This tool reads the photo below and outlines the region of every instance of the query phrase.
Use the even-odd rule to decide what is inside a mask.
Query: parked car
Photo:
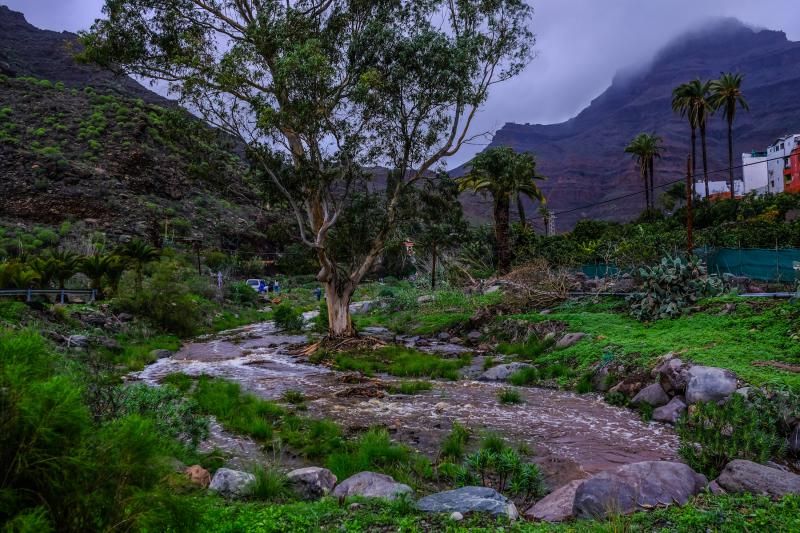
[[[249,279],[245,281],[247,285],[257,292],[259,292],[259,287],[262,286],[266,287],[266,281],[262,279]]]

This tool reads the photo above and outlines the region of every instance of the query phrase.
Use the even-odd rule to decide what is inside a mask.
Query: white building
[[[744,194],[748,194],[754,192],[758,195],[766,194],[768,187],[768,153],[764,152],[752,151],[751,153],[742,153],[742,164],[744,187]]]
[[[724,194],[726,198],[729,198],[729,185],[728,181],[709,181],[709,193],[712,199],[717,195],[721,196]],[[705,183],[701,177],[695,185],[695,195],[703,199],[705,196]],[[744,183],[740,180],[734,180],[734,188],[735,196],[742,196],[744,191]]]
[[[791,153],[796,147],[800,146],[800,134],[794,134],[782,137],[776,140],[767,150],[767,192],[772,193],[779,193],[784,191],[784,186],[786,179],[784,175],[784,170],[789,168],[789,157]]]

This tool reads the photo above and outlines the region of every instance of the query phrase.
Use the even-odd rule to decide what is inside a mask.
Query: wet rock
[[[354,496],[393,499],[397,498],[400,494],[409,494],[414,491],[407,485],[396,482],[393,478],[387,475],[371,472],[361,472],[342,481],[333,491],[332,496],[339,498]]]
[[[211,480],[211,476],[208,470],[199,465],[194,465],[185,469],[184,472],[187,476],[192,484],[196,485],[204,489],[209,487]]]
[[[525,512],[525,516],[530,519],[548,522],[559,522],[567,520],[573,517],[573,506],[577,489],[585,480],[575,480],[557,489],[539,501]]]
[[[563,336],[556,344],[556,348],[567,348],[572,346],[578,342],[586,336],[586,334],[581,332],[576,332],[574,333],[568,333]]]
[[[163,349],[157,349],[151,351],[149,355],[153,359],[163,359],[172,357],[175,354],[172,351]]]
[[[689,404],[693,404],[701,402],[715,402],[727,399],[738,387],[738,383],[736,375],[728,370],[714,367],[694,366],[687,371],[689,377],[686,389],[686,399]]]
[[[791,433],[788,440],[788,449],[791,453],[798,454],[800,453],[800,425],[797,425]]]
[[[308,467],[291,471],[287,475],[288,479],[299,496],[305,499],[317,499],[328,495],[333,489],[337,480],[336,476],[329,470],[321,467]]]
[[[422,304],[426,303],[433,302],[435,298],[433,295],[424,295],[417,298],[417,302],[418,304]]]
[[[72,335],[67,338],[67,347],[74,348],[84,348],[88,347],[89,343],[89,338],[84,335]]]
[[[676,424],[681,415],[686,411],[687,407],[684,396],[676,396],[666,404],[653,410],[652,419],[655,421],[672,424]]]
[[[448,342],[451,338],[450,334],[446,332],[442,332],[437,335],[437,339],[443,342]]]
[[[450,520],[455,521],[461,521],[465,518],[464,517],[462,513],[456,511],[456,512],[451,513],[450,517]]]
[[[226,498],[241,498],[249,494],[251,485],[255,480],[255,476],[249,473],[225,468],[221,468],[216,471],[209,486],[209,490],[216,492]]]
[[[665,405],[671,400],[658,382],[647,386],[634,396],[630,403],[635,406],[637,406],[643,403],[648,404],[654,407],[660,407]]]
[[[516,363],[503,364],[490,368],[481,374],[478,379],[482,381],[505,381],[513,374],[518,371],[523,369],[533,367],[530,364],[514,362]]]
[[[602,518],[612,514],[628,514],[641,509],[687,503],[690,497],[700,492],[708,484],[705,476],[697,473],[683,463],[660,461],[651,461],[625,465],[613,471],[602,472],[585,481],[577,488],[573,508],[574,515],[579,518]]]
[[[134,317],[132,314],[126,313],[123,312],[118,315],[117,314],[117,319],[121,322],[129,322],[133,321]]]
[[[468,333],[467,336],[468,341],[474,343],[480,340],[483,334],[479,331],[475,331],[475,330]]]
[[[683,393],[688,383],[689,377],[688,373],[690,365],[683,363],[683,361],[670,353],[664,356],[661,363],[654,368],[652,373],[654,377],[660,377],[660,383],[666,392]]]
[[[603,365],[597,369],[592,378],[592,386],[594,391],[601,392],[607,392],[610,387],[609,381],[611,378],[611,373],[608,365]]]
[[[426,512],[448,513],[455,512],[463,513],[476,512],[489,513],[495,516],[503,515],[514,521],[519,516],[515,505],[504,496],[495,490],[488,487],[463,487],[458,489],[433,494],[419,500],[416,505],[419,510]]]
[[[749,493],[768,496],[777,499],[789,494],[800,494],[800,475],[795,474],[745,460],[733,460],[727,464],[716,481],[721,488],[730,493]]]
[[[122,347],[119,342],[112,338],[108,337],[101,337],[97,340],[97,344],[106,349],[115,352],[121,351]]]

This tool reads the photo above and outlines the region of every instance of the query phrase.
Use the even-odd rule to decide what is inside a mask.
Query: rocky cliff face
[[[497,132],[491,145],[507,145],[537,154],[540,172],[549,178],[543,186],[551,207],[558,211],[574,209],[642,189],[638,173],[630,157],[623,151],[628,142],[639,132],[654,132],[664,138],[665,156],[656,166],[656,184],[678,180],[685,175],[686,159],[691,150],[688,122],[671,112],[671,92],[676,85],[697,77],[708,79],[716,77],[723,71],[742,72],[745,76],[744,89],[751,111],[737,114],[734,133],[734,165],[741,164],[740,153],[763,149],[781,134],[800,131],[800,43],[789,41],[783,32],[750,29],[734,19],[711,22],[701,30],[682,36],[658,54],[649,66],[618,74],[609,88],[578,115],[565,123],[549,125],[526,125],[509,123]],[[563,215],[557,223],[562,232],[583,217],[625,220],[635,217],[644,206],[644,194]],[[715,116],[709,127],[709,170],[727,168],[726,126],[721,116]],[[711,175],[712,180],[726,180],[726,171]]]

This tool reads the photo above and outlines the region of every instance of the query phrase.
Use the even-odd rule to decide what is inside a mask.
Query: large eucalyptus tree
[[[372,267],[398,223],[398,209],[410,189],[470,140],[473,119],[494,85],[517,75],[530,59],[534,39],[529,27],[532,10],[523,0],[105,0],[104,15],[83,38],[86,59],[149,78],[167,81],[182,100],[211,122],[248,144],[250,160],[259,165],[291,207],[302,241],[315,252],[320,268],[317,278],[326,288],[330,336],[355,336],[348,308],[353,291]],[[331,251],[329,236],[346,206],[354,182],[363,178],[365,168],[377,165],[389,167],[399,179],[391,181],[385,189],[383,216],[374,223],[375,230],[360,257],[336,257]]]

